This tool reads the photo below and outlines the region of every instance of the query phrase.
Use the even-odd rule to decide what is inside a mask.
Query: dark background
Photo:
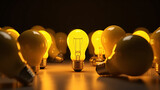
[[[0,3],[0,27],[7,26],[11,26],[20,32],[20,33],[30,28],[35,25],[40,25],[45,27],[46,28],[48,27],[53,29],[57,32],[62,31],[62,32],[66,32],[68,34],[71,30],[76,28],[80,28],[87,32],[88,33],[92,31],[94,31],[98,29],[104,29],[108,26],[114,24],[121,26],[126,32],[133,32],[134,29],[138,27],[145,27],[151,31],[149,32],[152,32],[157,28],[160,26],[160,0],[1,0]]]

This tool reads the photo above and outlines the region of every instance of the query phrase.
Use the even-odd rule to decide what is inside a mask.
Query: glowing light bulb
[[[125,74],[133,76],[136,76],[144,74],[147,70],[151,67],[153,59],[153,51],[151,46],[148,42],[148,41],[141,37],[136,35],[130,35],[128,36],[127,36],[118,41],[114,49],[113,50],[114,53],[111,58],[106,61],[106,63],[99,64],[96,68],[98,74],[103,75],[116,75]]]
[[[121,27],[114,25],[110,25],[112,26],[108,26],[103,32],[101,37],[101,41],[103,46],[105,50],[105,57],[107,58],[112,54],[112,50],[114,46],[121,38],[125,36],[125,32]]]
[[[150,43],[153,49],[154,54],[153,67],[155,67],[156,71],[160,74],[160,28],[158,29],[152,33]]]
[[[144,38],[149,42],[150,42],[150,38],[148,34],[145,32],[141,30],[137,30],[139,31],[135,31],[133,34],[133,35],[137,35],[143,37]]]
[[[67,44],[69,48],[71,54],[70,57],[72,61],[74,71],[81,71],[83,69],[83,65],[85,58],[85,52],[87,48],[89,41],[88,36],[83,30],[79,29],[74,29],[74,30],[70,32],[67,38]]]
[[[19,81],[24,84],[28,84],[32,82],[35,75],[27,64],[24,63],[26,62],[23,62],[18,54],[18,50],[17,46],[16,42],[17,43],[15,39],[5,32],[4,31],[0,31],[0,52],[1,50],[0,55],[1,59],[0,60],[0,72],[1,72],[7,76],[11,78],[15,78]]]
[[[147,28],[143,27],[139,27],[135,29],[134,32],[139,31],[143,31],[147,33],[148,34],[149,34],[149,30]]]
[[[37,73],[38,72],[40,68],[40,64],[45,53],[47,49],[47,44],[46,44],[47,42],[45,38],[44,38],[42,34],[36,31],[30,30],[26,30],[28,31],[25,31],[19,36],[18,41],[20,45],[21,49],[22,50],[20,50],[24,58],[27,62],[32,68],[34,71],[35,72]]]
[[[67,42],[67,35],[66,34],[62,32],[59,32],[55,34],[55,36],[57,47],[61,54],[62,53],[63,55],[66,54]]]
[[[103,31],[104,30],[98,30],[94,32],[91,38],[92,43],[94,47],[94,52],[97,56],[97,59],[94,59],[97,61],[93,61],[93,65],[97,65],[99,61],[100,62],[104,61],[103,55],[105,54],[105,51],[103,47],[101,42],[101,38]]]

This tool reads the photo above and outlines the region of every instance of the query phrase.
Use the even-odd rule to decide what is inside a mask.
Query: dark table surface
[[[72,68],[71,61],[70,62],[56,63],[48,63],[47,67],[45,69],[41,69],[37,75],[36,76],[32,84],[28,86],[24,86],[19,83],[15,80],[14,79],[10,79],[2,75],[0,78],[0,90],[9,90],[11,89],[16,90],[14,89],[23,90],[139,90],[144,90],[148,89],[155,90],[160,90],[160,79],[158,74],[157,74],[153,68],[149,69],[144,75],[140,76],[133,77],[133,76],[122,75],[117,77],[106,76],[104,77],[98,75],[95,70],[95,67],[92,66],[88,63],[90,62],[85,62],[84,68],[82,72],[74,72]]]

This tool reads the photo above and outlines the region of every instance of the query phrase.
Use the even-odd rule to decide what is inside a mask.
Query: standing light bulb
[[[0,55],[1,59],[0,60],[0,72],[1,72],[7,76],[11,78],[15,78],[19,81],[24,84],[28,84],[32,82],[35,75],[27,64],[24,63],[26,62],[23,62],[18,54],[18,50],[17,46],[16,42],[17,43],[15,39],[5,32],[4,31],[0,31],[0,52],[1,50]]]
[[[70,32],[67,38],[67,44],[70,50],[71,56],[70,54],[70,58],[71,58],[74,71],[78,72],[82,70],[83,68],[83,66],[85,58],[85,52],[88,46],[89,40],[88,36],[83,30],[79,29],[74,29],[74,30]]]
[[[125,74],[133,76],[136,76],[144,74],[147,70],[151,67],[153,59],[153,51],[151,46],[146,39],[143,38],[139,36],[135,35],[131,35],[127,36],[118,41],[113,50],[114,53],[111,58],[106,61],[106,63],[104,63],[97,65],[96,70],[99,75],[116,75]]]
[[[32,68],[34,71],[35,72],[37,73],[38,72],[40,68],[40,64],[45,53],[47,49],[47,44],[46,44],[47,42],[45,38],[44,39],[43,35],[36,31],[30,30],[26,30],[28,31],[25,31],[19,36],[18,41],[20,45],[21,49],[22,50],[20,50],[24,58],[27,62]]]
[[[103,32],[101,38],[102,44],[105,50],[105,55],[106,59],[112,54],[112,50],[114,46],[121,38],[125,36],[125,31],[120,27],[116,25],[110,25],[112,26],[108,26]]]
[[[103,31],[104,30],[98,30],[94,32],[91,38],[92,43],[94,47],[94,53],[97,55],[98,59],[97,57],[96,61],[93,61],[93,65],[97,65],[99,61],[100,62],[104,61],[103,55],[105,54],[105,51],[103,47],[101,42],[101,38]]]
[[[150,38],[148,34],[144,31],[140,30],[138,30],[134,32],[133,35],[137,35],[142,37],[148,41],[149,42],[150,42]]]
[[[149,34],[149,30],[147,28],[143,27],[139,27],[135,29],[134,32],[139,31],[143,31],[147,33],[148,34]]]
[[[59,48],[60,53],[64,54],[62,55],[66,54],[67,42],[67,35],[66,34],[62,32],[59,32],[55,34],[56,43],[58,50]]]
[[[154,54],[153,67],[155,67],[155,68],[159,75],[160,73],[160,28],[156,30],[152,33],[150,43],[153,49]]]

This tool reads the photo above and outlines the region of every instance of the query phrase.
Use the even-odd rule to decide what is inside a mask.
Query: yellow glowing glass
[[[143,37],[144,38],[149,42],[150,42],[150,38],[148,34],[146,32],[139,30],[137,32],[136,30],[133,34],[133,35],[137,35]]]
[[[101,54],[105,54],[105,51],[102,45],[101,40],[101,36],[103,32],[103,30],[98,30],[94,32],[91,38],[92,43],[94,47],[94,52],[96,55]]]
[[[16,30],[12,29],[8,29],[6,30],[8,34],[10,34],[16,41],[20,35]]]
[[[83,30],[79,29],[74,29],[76,30],[71,31],[68,36],[67,39],[67,44],[70,50],[71,55],[70,56],[70,57],[74,64],[74,60],[75,61],[83,62],[83,61],[85,58],[85,52],[87,48],[89,43],[89,39],[88,36]],[[73,66],[74,70],[75,69],[77,68]]]

